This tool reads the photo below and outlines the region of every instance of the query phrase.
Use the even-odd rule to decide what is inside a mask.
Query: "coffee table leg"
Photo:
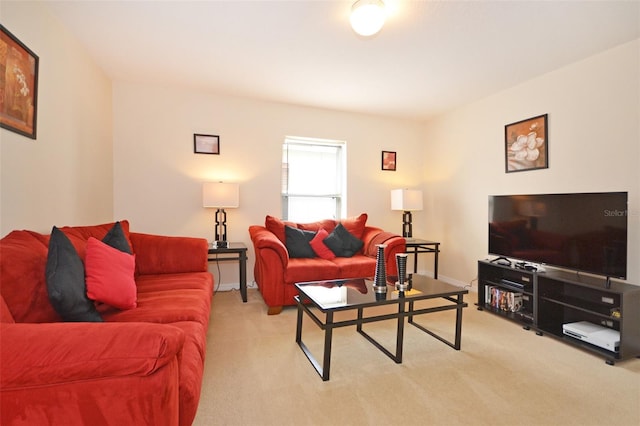
[[[460,350],[461,346],[461,334],[463,306],[463,295],[457,295],[457,303],[458,305],[456,311],[456,325],[455,340],[454,349]]]
[[[436,245],[434,255],[434,279],[438,280],[438,263],[439,249],[439,245]]]
[[[408,323],[413,323],[413,315],[411,315],[414,309],[414,301],[410,301],[409,304],[409,315],[407,316],[408,320]]]
[[[404,318],[403,314],[405,309],[405,305],[403,301],[398,304],[397,332],[396,347],[396,353],[394,361],[397,363],[402,363],[403,351],[403,345],[404,323]]]
[[[297,302],[297,315],[296,336],[296,343],[300,344],[301,342],[302,324],[303,310],[300,302],[298,300]]]
[[[331,356],[332,342],[333,320],[333,312],[328,312],[326,316],[325,335],[324,346],[324,350],[322,370],[322,377],[323,381],[329,381]]]

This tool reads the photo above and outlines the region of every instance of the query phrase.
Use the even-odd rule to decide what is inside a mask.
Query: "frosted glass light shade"
[[[391,191],[391,210],[410,211],[418,211],[423,209],[423,195],[421,190],[397,189]]]
[[[384,3],[380,0],[358,0],[353,5],[350,20],[353,30],[358,34],[364,36],[370,36],[375,34],[381,30],[385,21],[385,14]]]
[[[235,208],[239,207],[239,184],[235,183],[209,182],[205,182],[202,189],[203,207],[208,208]]]

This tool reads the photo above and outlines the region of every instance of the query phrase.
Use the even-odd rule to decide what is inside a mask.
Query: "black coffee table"
[[[356,325],[356,330],[381,351],[397,363],[402,363],[402,354],[405,316],[410,324],[457,350],[461,348],[462,309],[468,306],[463,300],[464,294],[468,294],[469,290],[424,276],[415,274],[411,276],[411,290],[401,293],[395,290],[395,277],[388,277],[387,293],[381,294],[374,292],[372,278],[366,278],[295,283],[299,293],[295,298],[298,310],[297,316],[296,341],[324,382],[329,380],[332,336],[333,328]],[[425,314],[456,309],[455,336],[453,343],[414,321],[414,317]],[[396,347],[395,354],[384,347],[363,330],[363,324],[392,319],[397,319]],[[324,348],[322,364],[317,361],[302,339],[303,311],[324,331]],[[394,307],[393,312],[385,314],[371,313],[366,309],[383,305],[390,305]],[[334,313],[343,311],[357,311],[355,318],[335,320]],[[426,300],[438,300],[425,306],[418,302]]]

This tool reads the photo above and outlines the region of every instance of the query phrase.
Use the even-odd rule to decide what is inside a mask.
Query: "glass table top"
[[[409,274],[407,279],[410,283],[409,290],[400,293],[395,287],[397,276],[387,276],[387,293],[377,293],[373,287],[374,283],[373,278],[361,278],[307,282],[295,284],[300,293],[312,300],[320,308],[326,310],[336,310],[377,304],[396,303],[400,298],[411,299],[422,299],[449,296],[468,293],[467,289],[446,283],[423,275]]]

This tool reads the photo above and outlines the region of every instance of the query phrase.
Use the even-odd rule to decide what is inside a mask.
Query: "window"
[[[287,137],[283,145],[282,170],[282,205],[283,219],[301,223],[317,221],[323,219],[340,219],[343,215],[345,205],[346,147],[345,142],[303,138]]]

